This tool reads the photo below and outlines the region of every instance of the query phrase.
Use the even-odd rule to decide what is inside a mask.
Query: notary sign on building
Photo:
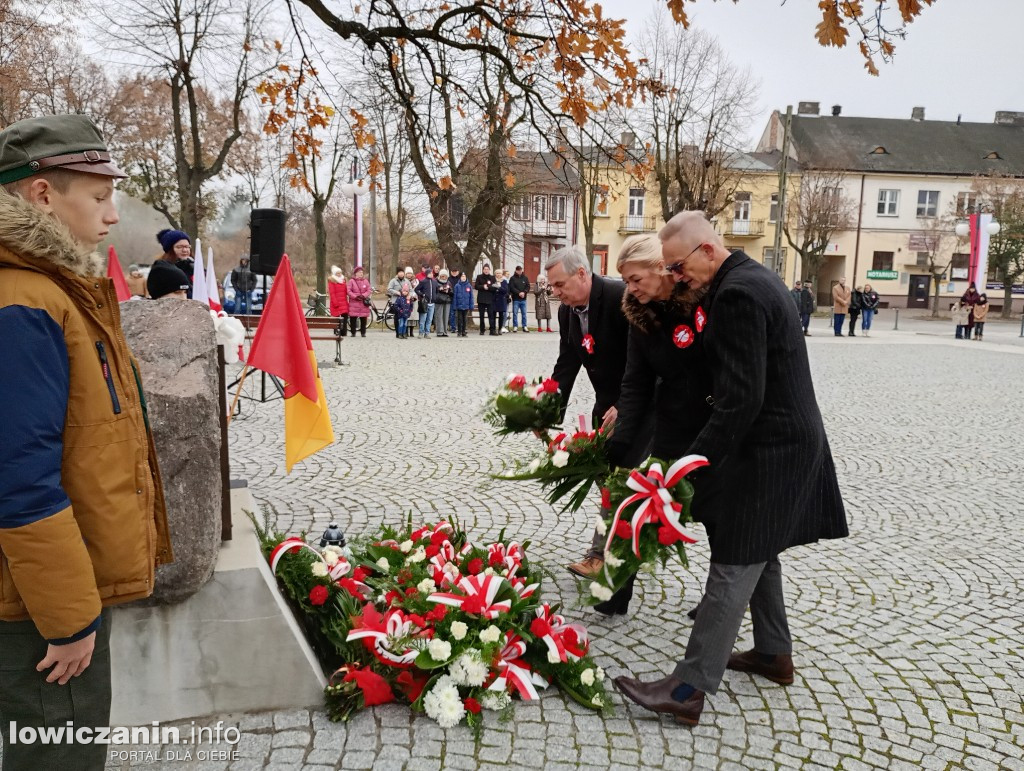
[[[875,280],[895,280],[899,278],[899,271],[895,270],[867,270],[867,278]]]

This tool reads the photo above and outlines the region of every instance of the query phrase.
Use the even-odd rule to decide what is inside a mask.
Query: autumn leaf
[[[835,0],[820,0],[819,7],[822,11],[822,20],[816,27],[816,32],[815,36],[821,46],[827,46],[844,47],[848,36],[848,32],[841,19]]]
[[[368,163],[367,172],[370,177],[376,177],[385,171],[385,167],[378,153],[374,153],[370,158]]]
[[[517,149],[514,144],[510,144],[507,150],[508,155],[511,159],[517,156]]]
[[[516,177],[512,172],[508,172],[504,178],[504,183],[506,188],[514,188],[516,181]]]
[[[438,182],[438,187],[443,190],[447,190],[454,189],[455,186],[450,176],[447,175],[440,178]]]
[[[689,28],[689,21],[686,13],[683,7],[685,0],[667,0],[667,6],[671,13],[674,21],[685,28]]]
[[[905,23],[911,23],[924,10],[920,0],[898,0],[898,5],[902,18]],[[927,5],[931,5],[934,0],[924,0]]]

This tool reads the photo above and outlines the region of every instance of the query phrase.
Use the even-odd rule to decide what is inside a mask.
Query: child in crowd
[[[413,308],[413,303],[409,297],[409,290],[404,285],[401,290],[401,294],[396,298],[394,302],[396,318],[396,338],[401,339],[407,339],[408,319],[410,318]]]

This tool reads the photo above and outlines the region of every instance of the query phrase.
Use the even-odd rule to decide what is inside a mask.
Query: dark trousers
[[[479,305],[480,333],[484,335],[485,329],[485,316],[487,321],[489,321],[489,331],[495,334],[496,313],[493,304],[487,305]]]
[[[103,611],[101,626],[97,633],[95,649],[89,667],[78,677],[73,677],[63,686],[45,681],[49,671],[37,672],[35,667],[45,657],[48,646],[31,621],[15,622],[0,622],[0,733],[3,739],[3,771],[19,771],[34,769],[71,769],[86,771],[104,769],[108,746],[103,744],[36,743],[32,744],[12,743],[9,731],[12,722],[19,727],[64,727],[70,720],[75,728],[108,726],[111,700],[111,670],[109,645],[111,617],[109,609]]]
[[[349,320],[348,314],[342,314],[338,316],[339,320],[339,334],[341,337],[345,337],[347,333],[347,329]]]
[[[842,330],[846,315],[845,313],[834,313],[834,331],[835,335],[842,336]]]
[[[804,313],[801,316],[801,324],[804,332],[807,332],[809,327],[810,321],[810,314]]]
[[[696,689],[712,694],[716,693],[722,679],[746,610],[749,604],[753,626],[754,650],[765,655],[792,654],[792,643],[786,615],[781,566],[777,558],[767,562],[750,565],[731,565],[711,562],[704,597],[701,601],[684,657],[676,666],[674,675]]]
[[[849,332],[847,333],[851,336],[855,336],[855,328],[859,315],[859,311],[855,310],[851,310],[849,314]]]
[[[351,335],[354,337],[356,335],[357,321],[359,322],[361,335],[365,338],[367,323],[367,317],[358,317],[350,316],[349,318]]]
[[[457,334],[462,335],[466,334],[467,317],[470,312],[469,310],[458,309],[460,310],[455,311],[457,324],[456,328]]]

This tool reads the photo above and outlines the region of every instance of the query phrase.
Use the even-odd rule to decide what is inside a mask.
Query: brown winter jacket
[[[849,307],[851,299],[851,289],[849,286],[845,287],[837,283],[832,287],[832,295],[834,306],[834,313],[839,314],[845,314],[849,311]]]
[[[62,224],[0,188],[0,334],[6,354],[4,381],[0,386],[0,424],[5,428],[0,445],[0,620],[32,619],[44,639],[67,644],[97,628],[101,607],[146,597],[153,592],[155,565],[172,561],[161,481],[135,361],[124,339],[113,281],[105,277],[104,262],[98,254],[82,251]]]

